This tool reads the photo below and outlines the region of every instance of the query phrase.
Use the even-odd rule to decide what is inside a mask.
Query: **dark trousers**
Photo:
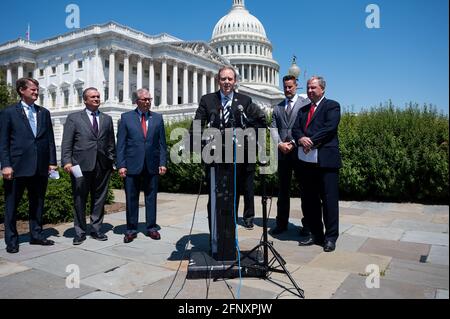
[[[299,161],[295,158],[296,154],[289,154],[289,156],[284,159],[280,159],[278,162],[278,170],[279,190],[277,204],[277,216],[276,218],[277,226],[281,228],[287,228],[290,212],[291,182],[293,173],[295,174],[295,178],[299,181],[300,180],[299,167]],[[306,222],[304,218],[302,220],[303,227],[305,227]]]
[[[336,168],[320,168],[316,164],[312,164],[301,162],[300,167],[300,171],[301,177],[300,182],[302,205],[302,209],[308,225],[313,235],[317,241],[328,240],[335,243],[339,235],[339,196],[338,192],[339,188],[339,170]]]
[[[156,222],[157,199],[159,175],[153,174],[149,174],[145,166],[143,170],[139,175],[128,175],[125,179],[126,207],[127,231],[126,229],[127,234],[133,234],[137,233],[139,218],[139,200],[140,192],[143,188],[145,198],[146,226],[147,231],[151,231],[159,229]]]
[[[104,214],[104,206],[107,198],[109,181],[111,174],[111,169],[104,169],[97,163],[94,171],[87,172],[83,171],[83,177],[77,178],[71,175],[74,204],[74,224],[76,235],[79,236],[85,235],[87,230],[86,219],[86,207],[88,195],[90,194],[90,214],[91,232],[99,233],[103,222]]]
[[[239,201],[240,195],[243,195],[244,200],[244,204],[243,219],[247,222],[252,222],[254,218],[255,214],[254,197],[254,184],[255,170],[253,169],[249,170],[247,164],[238,164],[237,167],[236,177],[237,175],[238,196],[236,200],[236,211],[238,211],[239,205]]]
[[[18,234],[16,226],[17,214],[17,208],[26,188],[28,192],[29,210],[29,221],[30,235],[31,239],[43,239],[41,236],[43,219],[42,218],[44,210],[44,202],[48,181],[48,176],[43,176],[35,175],[31,177],[17,177],[12,180],[4,180],[5,200],[5,219],[4,223],[5,227],[5,242],[7,246],[16,246],[19,244],[18,239]]]

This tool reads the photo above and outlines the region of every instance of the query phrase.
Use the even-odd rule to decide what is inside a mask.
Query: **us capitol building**
[[[152,109],[162,114],[168,123],[194,116],[201,95],[216,91],[218,87],[215,78],[218,69],[225,65],[233,65],[239,74],[239,91],[252,97],[253,101],[263,108],[268,109],[285,97],[279,87],[279,66],[272,56],[272,46],[260,21],[245,8],[244,0],[233,0],[232,9],[215,25],[210,43],[184,41],[168,34],[152,36],[113,22],[101,25],[94,25],[38,42],[17,39],[0,45],[0,69],[1,77],[14,87],[17,79],[23,77],[32,77],[40,81],[40,96],[37,103],[46,107],[50,110],[54,127],[56,146],[61,144],[63,128],[67,115],[84,108],[82,96],[83,88],[94,87],[99,89],[103,103],[101,110],[113,117],[116,132],[121,113],[136,108],[132,103],[136,89],[147,87],[154,98]]]

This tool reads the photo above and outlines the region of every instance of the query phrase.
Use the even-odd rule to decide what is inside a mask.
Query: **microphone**
[[[246,125],[245,123],[249,123],[249,121],[244,111],[244,109],[242,105],[238,105],[238,107],[237,107],[240,113],[241,117],[241,124],[245,129]]]
[[[208,124],[208,128],[213,127],[214,123],[216,119],[216,112],[212,112],[210,116],[210,120]]]

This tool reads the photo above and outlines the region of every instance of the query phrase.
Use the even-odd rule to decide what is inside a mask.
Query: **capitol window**
[[[78,68],[78,69],[82,69],[83,67],[83,61],[82,60],[78,60],[77,64]]]
[[[65,63],[64,66],[64,72],[69,72],[69,63]]]

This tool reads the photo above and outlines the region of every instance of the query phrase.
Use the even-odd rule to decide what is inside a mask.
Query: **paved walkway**
[[[89,238],[80,246],[71,245],[74,234],[71,222],[45,231],[56,243],[53,247],[29,246],[26,235],[21,237],[20,253],[16,254],[6,254],[4,241],[0,242],[0,299],[11,298],[118,298],[145,298],[162,299],[168,290],[166,298],[206,299],[213,298],[267,299],[296,297],[271,282],[262,279],[252,278],[212,281],[204,279],[186,280],[187,259],[180,264],[191,226],[196,199],[194,195],[171,194],[161,193],[158,198],[158,223],[161,227],[162,240],[154,241],[140,233],[137,240],[124,245],[125,212],[106,215],[104,227],[109,239],[105,243]],[[276,249],[286,261],[288,269],[299,286],[304,289],[306,298],[449,298],[449,206],[362,202],[341,202],[340,235],[336,251],[327,254],[318,246],[298,247],[298,228],[302,214],[299,209],[294,209],[288,231],[275,238],[268,236]],[[188,251],[208,251],[208,232],[206,208],[207,196],[200,197]],[[255,200],[257,213],[254,230],[247,230],[239,226],[239,242],[242,250],[250,249],[259,243],[262,232],[261,205],[259,196]],[[81,282],[79,288],[66,288],[66,277],[75,274],[73,264],[78,266]],[[288,276],[273,273],[272,280],[292,288]],[[373,269],[380,270],[379,288],[368,289],[366,283],[377,285],[377,280],[372,278]],[[277,199],[273,200],[268,228],[274,226]],[[123,201],[125,196],[120,192],[116,192],[116,201]],[[299,208],[299,200],[293,198],[291,207]],[[179,265],[181,269],[169,290]],[[140,221],[144,222],[144,212],[141,208]],[[365,268],[369,265],[376,268]]]

